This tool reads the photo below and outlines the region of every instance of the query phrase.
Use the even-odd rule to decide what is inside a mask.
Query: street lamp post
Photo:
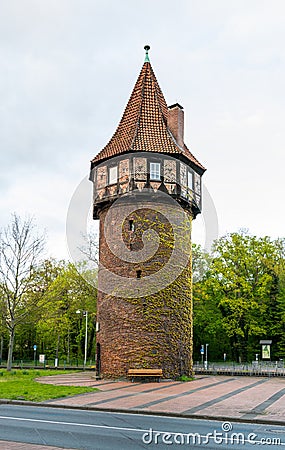
[[[84,311],[82,311],[83,315],[85,318],[85,338],[84,355],[84,368],[85,368],[87,361],[87,352],[88,334],[88,311],[86,310]],[[77,310],[76,313],[78,314],[82,313],[81,312],[81,310]]]
[[[207,371],[208,367],[208,345],[210,344],[206,343],[205,346],[205,368]]]
[[[34,368],[36,365],[36,357],[37,345],[35,345],[33,346],[34,354]]]

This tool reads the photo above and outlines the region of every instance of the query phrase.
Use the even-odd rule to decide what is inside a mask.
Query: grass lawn
[[[75,395],[84,393],[97,391],[98,389],[89,387],[67,386],[60,386],[38,383],[33,379],[43,376],[72,373],[71,371],[64,371],[56,370],[58,371],[46,370],[42,371],[30,369],[28,370],[12,370],[10,373],[5,370],[0,370],[0,399],[23,400],[39,402],[51,399]]]

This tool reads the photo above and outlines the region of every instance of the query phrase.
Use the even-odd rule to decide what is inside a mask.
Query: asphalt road
[[[285,448],[285,427],[269,424],[265,425],[211,421],[196,419],[178,418],[137,414],[126,414],[111,412],[103,412],[57,408],[8,405],[0,405],[0,440],[55,446],[71,449],[102,450],[119,450],[155,448],[168,449],[194,448],[205,449],[251,449],[255,446],[261,446],[265,448]]]

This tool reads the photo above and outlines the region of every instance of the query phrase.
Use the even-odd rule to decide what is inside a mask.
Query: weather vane
[[[146,52],[145,58],[145,62],[150,62],[148,54],[149,49],[150,51],[150,47],[149,45],[145,45],[144,48],[144,49]]]

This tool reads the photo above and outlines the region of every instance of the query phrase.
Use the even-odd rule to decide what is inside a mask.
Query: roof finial
[[[144,49],[146,52],[145,58],[145,62],[150,62],[148,54],[149,49],[150,51],[150,47],[149,45],[145,45],[144,48]]]

